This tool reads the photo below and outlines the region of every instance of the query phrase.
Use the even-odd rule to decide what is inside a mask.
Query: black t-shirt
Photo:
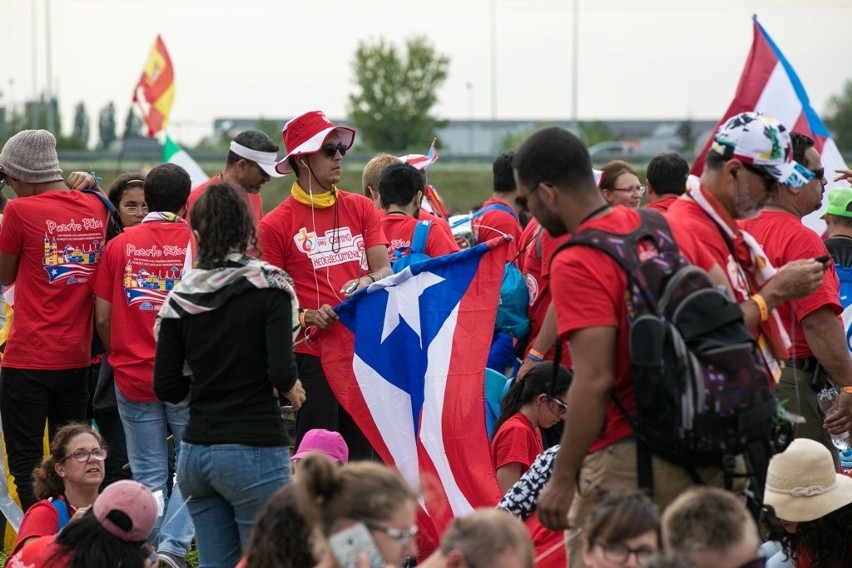
[[[848,267],[852,267],[852,238],[836,236],[828,239],[824,242],[835,263],[840,266]]]

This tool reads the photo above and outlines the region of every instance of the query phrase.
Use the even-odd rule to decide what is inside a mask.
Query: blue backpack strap
[[[514,218],[518,218],[516,213],[509,206],[502,204],[493,203],[481,208],[467,216],[461,218],[452,223],[449,227],[452,229],[464,224],[481,215],[489,211],[496,209],[501,209],[511,214]]]
[[[118,232],[122,232],[120,230],[122,226],[119,214],[116,208],[103,192],[96,189],[87,188],[80,190],[80,192],[95,195],[100,200],[108,212],[112,223],[114,223]]]
[[[425,251],[428,235],[432,222],[431,220],[424,220],[417,223],[415,227],[410,247],[411,253],[425,253]]]
[[[57,512],[58,518],[57,533],[66,525],[67,525],[70,519],[70,512],[67,504],[62,497],[55,497],[50,499],[51,504]]]

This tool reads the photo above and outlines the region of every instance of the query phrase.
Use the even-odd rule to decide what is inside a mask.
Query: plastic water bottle
[[[820,407],[824,412],[826,417],[830,417],[836,411],[835,407],[839,396],[837,389],[833,387],[824,387],[817,395],[817,400]],[[830,434],[832,442],[839,450],[846,450],[849,446],[849,434],[845,433],[841,435]]]
[[[848,476],[852,476],[852,448],[840,451],[840,461],[842,473]]]

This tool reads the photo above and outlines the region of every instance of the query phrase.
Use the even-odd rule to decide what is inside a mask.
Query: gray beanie
[[[11,137],[6,143],[0,153],[0,167],[3,173],[24,183],[39,184],[64,180],[60,168],[57,154],[55,137],[49,132],[45,130],[24,130]]]

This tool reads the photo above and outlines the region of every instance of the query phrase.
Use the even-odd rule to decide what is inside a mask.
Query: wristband
[[[760,322],[762,323],[768,320],[769,314],[768,307],[764,298],[759,294],[753,294],[750,298],[756,305],[758,307],[760,318]]]
[[[542,362],[543,360],[543,356],[537,351],[533,349],[530,349],[526,357],[531,360],[535,362]]]
[[[852,386],[842,386],[840,390],[844,393],[851,394],[852,394]]]
[[[371,273],[367,275],[371,280],[374,284],[380,278],[376,278],[377,275],[380,276],[378,273]]]
[[[306,314],[307,310],[305,309],[306,310],[301,310],[300,309],[298,319],[299,317],[299,323],[300,325],[303,329],[307,327],[306,320]]]

